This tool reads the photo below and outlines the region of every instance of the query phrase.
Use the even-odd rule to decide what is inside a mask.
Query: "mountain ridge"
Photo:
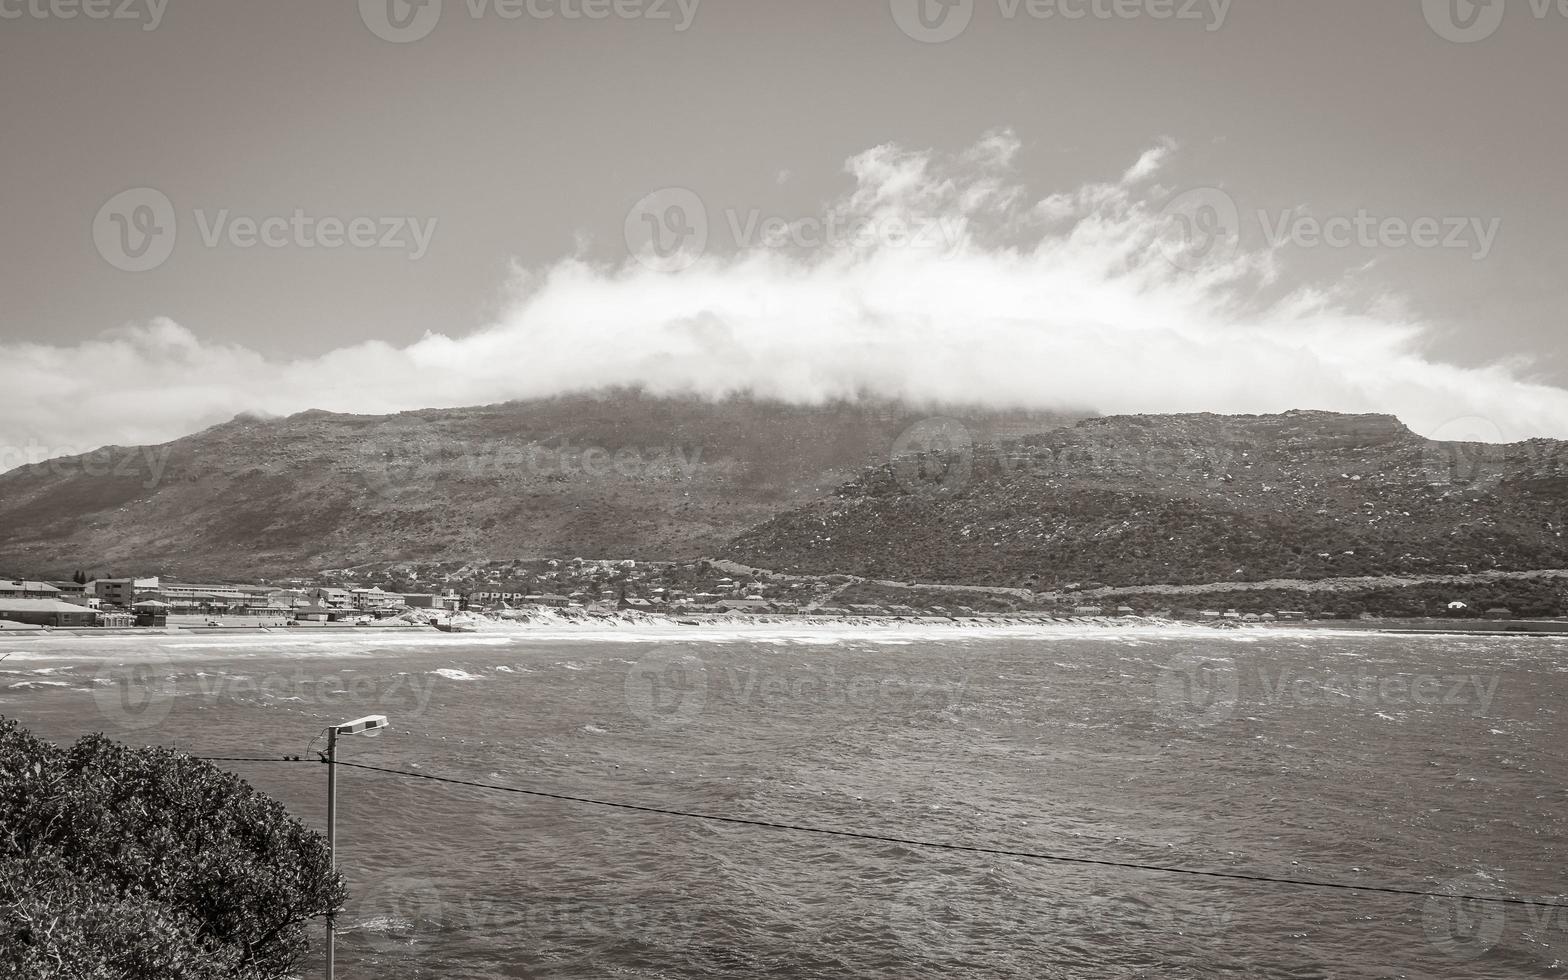
[[[387,561],[514,557],[725,558],[786,572],[1045,589],[1088,583],[1117,586],[1568,567],[1562,526],[1568,491],[1568,445],[1548,439],[1497,447],[1426,441],[1391,416],[1301,410],[1272,415],[1193,414],[1091,417],[1039,412],[991,412],[868,401],[796,406],[741,397],[714,402],[624,390],[464,408],[420,410],[380,416],[311,410],[276,419],[242,415],[156,447],[113,447],[0,473],[0,566],[34,575],[66,575],[76,567],[192,577],[273,577]]]
[[[316,409],[266,420],[247,413],[157,446],[113,447],[28,465],[0,474],[0,566],[55,576],[105,566],[191,576],[273,576],[387,559],[592,553],[641,558],[716,552],[738,533],[794,504],[826,494],[882,454],[923,411],[897,403],[869,400],[796,406],[741,397],[718,401],[616,390],[482,406],[362,416]],[[1002,438],[1062,425],[1073,417],[1048,412],[976,412],[967,417],[977,431]]]

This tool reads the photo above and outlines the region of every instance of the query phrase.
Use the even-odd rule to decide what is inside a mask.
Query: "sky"
[[[313,408],[369,413],[484,403],[620,384],[715,395],[744,391],[802,402],[869,394],[932,402],[1128,412],[1388,411],[1426,435],[1494,441],[1568,435],[1564,251],[1568,3],[1450,0],[464,0],[0,0],[0,160],[7,225],[0,234],[0,469],[104,445],[161,442],[244,413],[285,414]]]

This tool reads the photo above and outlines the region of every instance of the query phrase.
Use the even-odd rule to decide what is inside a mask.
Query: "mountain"
[[[737,538],[725,557],[774,570],[814,573],[843,572],[887,580],[983,584],[1044,590],[1076,586],[1304,579],[1391,574],[1412,575],[1568,567],[1568,444],[1542,439],[1505,447],[1431,442],[1388,416],[1295,412],[1272,416],[1179,415],[1100,418],[1000,445],[940,446],[867,469],[831,496],[780,514]]]
[[[746,529],[831,492],[878,459],[887,459],[901,433],[930,412],[874,401],[801,407],[743,398],[717,402],[616,391],[473,408],[419,411],[389,416],[354,416],[314,411],[270,421],[245,416],[158,447],[113,447],[0,473],[0,569],[20,574],[65,576],[77,568],[188,577],[269,577],[380,561],[572,556],[651,558],[715,554]],[[1048,413],[957,412],[983,438],[996,441],[1047,431],[1071,420]]]
[[[1407,576],[1568,567],[1568,450],[1547,439],[1501,447],[1430,442],[1388,416],[1298,412],[1272,416],[1172,415],[1079,419],[1043,414],[940,410],[877,402],[792,406],[745,398],[717,402],[617,391],[481,407],[364,417],[313,411],[271,421],[242,417],[161,446],[111,448],[0,473],[0,572],[63,576],[78,568],[188,577],[269,577],[381,562],[584,556],[651,559],[713,556],[780,571],[854,574],[878,579],[1050,589],[1398,574]]]

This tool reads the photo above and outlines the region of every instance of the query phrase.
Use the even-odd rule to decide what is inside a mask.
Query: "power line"
[[[1527,899],[1459,894],[1452,895],[1415,889],[1329,882],[1167,866],[912,839],[746,818],[716,815],[552,793],[364,764],[338,761],[337,765],[398,776],[546,799],[698,820],[924,848],[1070,864],[1251,882],[1429,898],[1438,898],[1546,908],[1568,908],[1568,905]]]
[[[316,760],[299,757],[220,757],[192,756],[191,758],[197,761],[212,762],[243,762],[266,763],[303,763],[318,764]]]

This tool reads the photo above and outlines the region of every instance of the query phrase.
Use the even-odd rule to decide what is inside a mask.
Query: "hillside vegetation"
[[[1043,590],[1076,586],[1304,579],[1385,574],[1422,575],[1568,567],[1568,459],[1563,443],[1542,440],[1505,447],[1437,443],[1418,437],[1392,417],[1295,412],[1274,416],[1146,416],[1097,419],[1012,442],[945,449],[869,468],[831,497],[785,513],[736,538],[725,556],[753,565],[793,572],[840,572],[889,580],[1000,585]]]
[[[90,455],[53,460],[0,474],[0,572],[62,577],[81,567],[131,574],[250,579],[386,561],[583,556],[654,559],[712,554],[751,526],[829,493],[873,461],[887,459],[901,432],[928,413],[905,406],[874,402],[801,407],[741,398],[717,402],[622,391],[479,407],[363,417],[314,411],[270,421],[242,417],[161,446],[104,449]],[[976,432],[998,439],[1056,428],[1065,418],[1049,414],[972,412],[961,416]]]

